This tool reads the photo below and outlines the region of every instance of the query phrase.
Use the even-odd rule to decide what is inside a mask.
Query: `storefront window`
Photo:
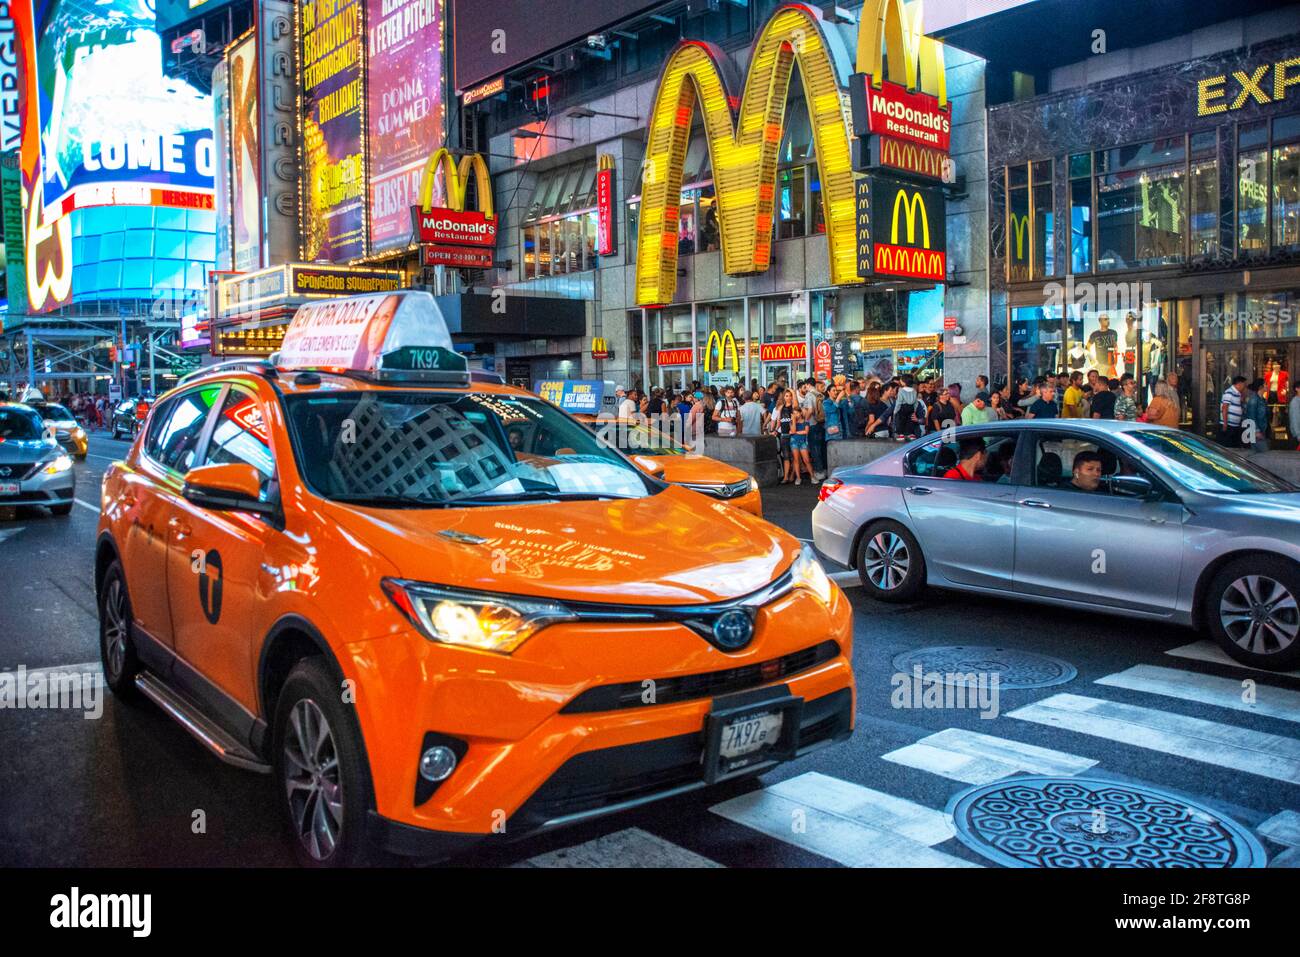
[[[1010,331],[1013,381],[1018,381],[1022,378],[1031,382],[1035,378],[1055,371],[1063,366],[1061,317],[1055,310],[1040,306],[1011,309]]]
[[[805,235],[807,199],[806,186],[806,167],[801,167],[782,169],[778,174],[777,213],[777,239],[797,238]]]
[[[1007,206],[1008,214],[1006,234],[1008,273],[1008,280],[1012,282],[1026,281],[1033,277],[1030,270],[1032,238],[1031,233],[1028,176],[1028,166],[1010,167],[1007,172],[1008,192]]]
[[[1116,164],[1120,169],[1099,176],[1097,180],[1098,212],[1098,270],[1159,266],[1183,261],[1184,202],[1184,164],[1166,165],[1133,170],[1130,163]],[[1107,151],[1106,157],[1125,151]],[[1181,147],[1166,152],[1183,152]]]
[[[1300,115],[1275,119],[1273,126],[1273,151],[1272,155],[1273,241],[1274,249],[1294,249],[1300,246]]]
[[[524,279],[532,279],[537,277],[537,226],[526,226],[522,232],[522,250],[523,272]]]
[[[1268,240],[1267,223],[1268,201],[1268,176],[1267,123],[1258,123],[1240,127],[1238,133],[1238,198],[1237,219],[1238,255],[1244,257],[1263,255],[1267,253]]]
[[[1033,162],[1031,169],[1031,183],[1033,202],[1032,221],[1033,243],[1033,270],[1035,278],[1055,275],[1055,263],[1053,233],[1054,225],[1052,186],[1052,160]]]

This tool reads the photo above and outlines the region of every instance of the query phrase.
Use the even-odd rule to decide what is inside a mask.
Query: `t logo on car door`
[[[214,625],[218,622],[221,613],[223,576],[222,569],[222,562],[219,552],[214,549],[207,552],[198,578],[199,598],[201,607],[207,620]]]

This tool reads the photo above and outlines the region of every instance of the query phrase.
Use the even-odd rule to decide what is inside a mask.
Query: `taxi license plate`
[[[797,749],[803,699],[790,695],[786,685],[714,699],[705,723],[705,746],[702,758],[706,780],[711,783],[728,778],[754,766],[793,758]]]
[[[720,747],[720,757],[727,759],[733,758],[759,750],[777,739],[783,723],[784,714],[778,713],[763,713],[739,719],[723,726]]]
[[[0,495],[17,495],[20,491],[20,484],[15,482],[4,482],[0,484]]]

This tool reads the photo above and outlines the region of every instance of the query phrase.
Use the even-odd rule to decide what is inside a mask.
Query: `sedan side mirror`
[[[1153,497],[1157,491],[1150,480],[1142,476],[1132,475],[1116,475],[1109,478],[1112,493],[1119,496],[1138,498],[1144,499]]]
[[[278,509],[273,503],[260,501],[262,475],[254,466],[244,463],[228,463],[202,466],[191,470],[187,475],[182,494],[187,501],[204,508],[223,511],[244,511],[262,514],[274,514]]]

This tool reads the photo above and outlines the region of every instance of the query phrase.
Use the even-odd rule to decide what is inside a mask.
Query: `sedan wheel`
[[[1230,562],[1218,571],[1205,593],[1200,616],[1222,648],[1231,656],[1244,664],[1271,670],[1284,670],[1300,663],[1300,566],[1279,557],[1259,555],[1243,557]]]
[[[1300,634],[1300,607],[1295,596],[1285,585],[1266,575],[1245,575],[1234,580],[1222,594],[1219,610],[1222,627],[1235,644],[1253,654],[1273,654],[1284,651],[1293,645]]]
[[[908,530],[896,522],[882,521],[872,525],[863,532],[858,549],[857,564],[860,578],[867,593],[875,599],[888,602],[904,602],[916,600],[925,582],[925,565],[918,543]]]
[[[897,534],[887,531],[882,531],[871,537],[866,549],[867,560],[864,565],[864,571],[876,587],[888,591],[894,591],[905,580],[910,566],[910,554],[904,541]]]
[[[306,851],[317,861],[326,861],[332,856],[339,841],[343,824],[343,791],[336,743],[330,726],[323,713],[313,700],[303,699],[295,703],[289,717],[289,727],[283,744],[284,780],[296,835]]]

